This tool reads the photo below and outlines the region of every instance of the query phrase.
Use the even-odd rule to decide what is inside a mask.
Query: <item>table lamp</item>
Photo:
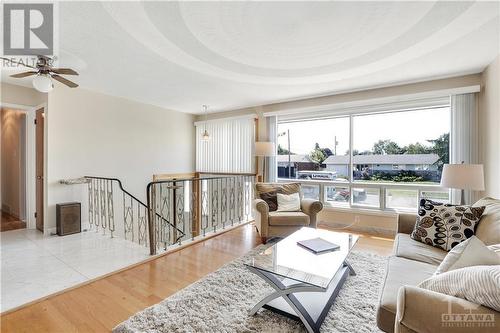
[[[441,179],[440,186],[455,189],[461,189],[460,205],[465,205],[464,190],[471,190],[480,191],[484,190],[484,173],[482,164],[444,164]]]
[[[255,156],[263,157],[263,180],[266,181],[266,157],[273,156],[275,156],[275,144],[272,142],[267,142],[261,141],[263,142],[255,142]]]

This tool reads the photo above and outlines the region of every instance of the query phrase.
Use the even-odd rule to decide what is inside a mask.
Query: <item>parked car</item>
[[[347,190],[336,191],[333,195],[333,201],[346,202],[348,202],[350,198],[350,194],[349,190],[345,189]],[[357,201],[364,201],[366,198],[366,190],[362,189],[353,189],[354,200]]]

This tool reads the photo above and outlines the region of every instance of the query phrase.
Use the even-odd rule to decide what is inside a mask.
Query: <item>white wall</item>
[[[152,180],[152,174],[194,172],[195,129],[192,115],[171,111],[157,107],[89,91],[80,88],[72,89],[58,85],[48,96],[48,110],[46,118],[48,125],[48,197],[47,202],[48,208],[45,224],[46,230],[55,227],[55,205],[60,202],[77,201],[82,202],[82,220],[86,219],[87,205],[86,188],[82,185],[62,185],[58,183],[61,179],[77,178],[87,175],[114,177],[121,179],[125,188],[130,192],[145,201],[147,183]]]
[[[481,92],[479,96],[479,145],[480,149],[479,154],[481,162],[484,164],[485,178],[485,190],[484,195],[500,198],[500,54],[485,70],[482,74],[482,82]]]

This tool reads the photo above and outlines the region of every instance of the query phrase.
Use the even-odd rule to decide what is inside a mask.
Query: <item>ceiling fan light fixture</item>
[[[52,80],[48,74],[37,74],[33,79],[32,83],[34,88],[39,91],[44,93],[48,93],[49,92],[54,88]]]
[[[204,105],[202,106],[205,114],[204,131],[202,134],[202,138],[201,136],[202,141],[208,141],[210,140],[210,136],[209,132],[208,132],[206,127],[208,119],[208,105]]]

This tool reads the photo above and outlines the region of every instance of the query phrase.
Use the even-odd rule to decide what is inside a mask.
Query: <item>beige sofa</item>
[[[268,204],[264,200],[260,199],[260,194],[273,191],[278,191],[284,194],[288,194],[300,192],[301,188],[299,183],[257,183],[255,186],[255,195],[256,199],[253,202],[253,210],[256,227],[261,237],[262,242],[266,243],[268,238],[273,237],[285,237],[304,226],[316,227],[316,220],[317,214],[323,209],[323,204],[319,201],[311,199],[301,199],[301,211],[293,212],[270,212]]]
[[[416,287],[422,281],[431,277],[447,253],[442,250],[413,240],[409,237],[416,221],[416,215],[407,215],[403,214],[399,216],[397,235],[394,243],[393,254],[389,259],[387,266],[386,275],[380,297],[377,313],[377,325],[382,331],[403,333],[416,332],[500,332],[500,314],[492,309],[469,302],[465,300]],[[475,206],[487,206],[475,235],[487,245],[492,245],[500,243],[500,200],[485,198],[477,202]],[[470,313],[473,308],[472,313],[493,314],[494,322],[493,327],[479,327],[477,322],[474,327],[461,327],[459,323],[443,324],[442,315],[450,314],[466,314]]]

